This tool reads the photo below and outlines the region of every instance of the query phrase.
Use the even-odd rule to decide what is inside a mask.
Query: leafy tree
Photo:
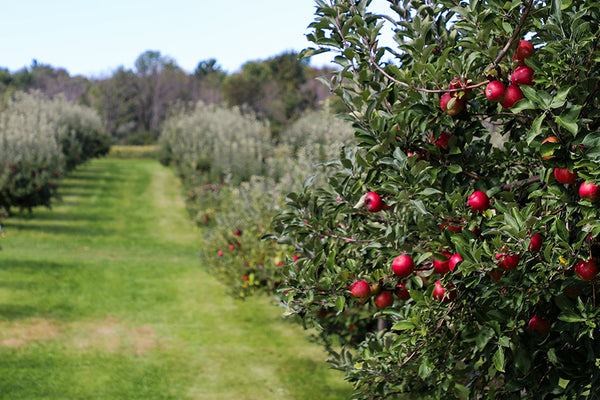
[[[371,0],[319,0],[309,39],[316,45],[303,54],[333,52],[340,69],[327,83],[348,108],[347,118],[353,121],[357,146],[342,152],[329,188],[290,193],[285,210],[274,220],[275,235],[282,243],[294,245],[305,256],[287,265],[280,293],[288,314],[317,329],[335,367],[345,371],[361,398],[393,398],[406,392],[408,398],[575,399],[600,397],[599,309],[596,305],[600,225],[596,186],[600,184],[599,110],[600,96],[600,5],[584,1],[456,1],[389,0],[389,14],[370,13]],[[381,47],[379,35],[391,25],[395,33],[396,46]],[[503,85],[505,93],[487,91]],[[448,257],[459,254],[451,266]]]

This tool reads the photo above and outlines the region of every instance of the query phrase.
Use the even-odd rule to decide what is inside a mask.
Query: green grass
[[[309,341],[305,331],[281,318],[281,311],[266,296],[240,301],[227,296],[227,288],[206,271],[198,257],[200,233],[187,218],[179,184],[170,170],[151,160],[128,160],[109,158],[95,161],[79,169],[64,181],[60,191],[62,198],[51,210],[43,209],[3,220],[0,258],[0,399],[344,399],[350,397],[351,389],[338,372],[328,369],[322,349]]]

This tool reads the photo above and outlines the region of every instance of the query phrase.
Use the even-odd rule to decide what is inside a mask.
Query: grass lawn
[[[266,297],[257,297],[242,301],[230,298],[225,287],[206,271],[198,257],[200,233],[187,218],[179,184],[170,170],[149,159],[132,160],[109,158],[91,162],[70,175],[61,186],[62,199],[51,209],[39,209],[3,220],[0,257],[0,399],[312,399],[347,399],[352,390],[339,373],[328,369],[322,349],[308,340],[308,335],[299,327],[281,319],[281,311]]]

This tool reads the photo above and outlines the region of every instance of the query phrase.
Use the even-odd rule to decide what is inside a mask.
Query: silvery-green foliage
[[[37,205],[49,205],[51,195],[54,191],[54,181],[63,173],[65,165],[65,158],[62,152],[56,136],[57,126],[48,109],[37,103],[38,107],[20,107],[24,104],[15,99],[8,102],[7,108],[0,113],[0,207],[9,208],[13,206],[19,206],[23,208],[30,208]],[[26,101],[35,103],[35,99],[27,97]]]
[[[230,174],[235,181],[244,181],[255,175],[262,175],[265,171],[265,160],[269,155],[271,147],[271,136],[268,124],[257,120],[255,116],[245,112],[239,108],[227,108],[217,105],[207,105],[199,102],[191,113],[181,113],[170,118],[164,124],[160,140],[162,146],[170,155],[171,161],[177,165],[182,175],[209,177],[209,179],[218,180],[222,179],[225,175]]]

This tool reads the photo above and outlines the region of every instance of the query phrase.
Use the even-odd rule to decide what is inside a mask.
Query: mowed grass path
[[[232,299],[227,293],[227,288],[205,270],[198,255],[200,233],[187,218],[179,184],[171,171],[152,160],[128,160],[102,159],[83,166],[65,179],[61,187],[62,199],[50,210],[42,209],[4,220],[0,256],[0,399],[344,399],[350,397],[351,389],[337,372],[328,369],[322,349],[309,341],[306,333],[298,326],[282,320],[281,311],[266,297],[257,297],[242,301]]]

